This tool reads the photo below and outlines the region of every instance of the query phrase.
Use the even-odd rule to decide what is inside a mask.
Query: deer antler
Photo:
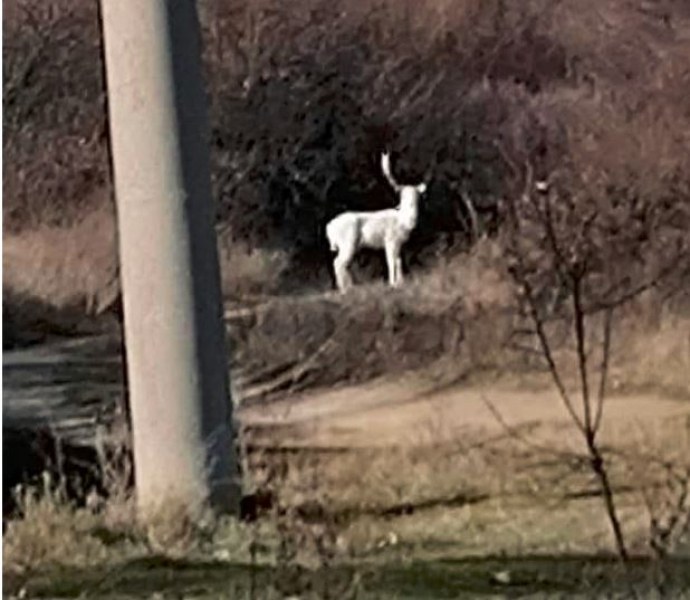
[[[381,165],[383,173],[389,183],[397,193],[400,190],[402,186],[397,182],[393,176],[391,171],[390,160],[390,156],[389,152],[384,152],[381,156]]]

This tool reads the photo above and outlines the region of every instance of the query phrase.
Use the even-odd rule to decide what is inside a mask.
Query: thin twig
[[[476,243],[480,236],[479,220],[475,209],[471,199],[469,195],[466,191],[461,192],[461,197],[463,200],[469,213],[472,230],[473,239]]]
[[[597,395],[597,399],[596,412],[593,425],[594,434],[599,430],[603,413],[604,398],[605,398],[609,367],[611,338],[613,315],[613,309],[610,308],[605,311],[603,326],[602,355],[602,360],[600,370],[600,376],[599,387]]]
[[[572,296],[574,315],[574,322],[579,374],[580,372],[582,400],[584,417],[585,433],[589,441],[590,436],[594,442],[595,432],[592,427],[591,408],[591,401],[588,374],[588,362],[586,344],[586,339],[585,316],[582,309],[581,285],[582,283],[580,275],[573,276],[572,287]]]
[[[540,343],[544,357],[547,362],[552,378],[557,388],[561,398],[572,419],[583,434],[586,434],[585,424],[577,413],[571,398],[567,391],[552,353],[547,334],[545,330],[543,321],[540,317],[532,289],[526,278],[524,278],[523,284],[531,318],[535,326],[536,333]]]

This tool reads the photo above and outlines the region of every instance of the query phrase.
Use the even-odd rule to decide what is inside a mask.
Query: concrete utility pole
[[[158,509],[162,503],[181,502],[194,511],[209,501],[216,509],[237,510],[239,492],[232,429],[232,406],[229,392],[220,288],[219,265],[211,197],[206,105],[200,62],[200,32],[194,0],[101,0],[112,154],[117,205],[125,335],[138,505],[143,513]]]

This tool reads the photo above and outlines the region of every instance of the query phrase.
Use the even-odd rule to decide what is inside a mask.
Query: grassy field
[[[670,475],[689,471],[688,398],[651,391],[614,394],[609,400],[603,437],[621,518],[633,560],[626,569],[617,561],[600,494],[585,464],[579,439],[543,376],[524,377],[485,375],[460,384],[446,384],[424,372],[393,381],[385,379],[329,391],[315,391],[293,396],[264,407],[250,406],[238,412],[249,449],[247,486],[274,498],[254,523],[221,519],[192,524],[173,510],[146,526],[135,522],[131,501],[124,489],[107,503],[76,510],[54,493],[23,497],[24,519],[10,523],[4,538],[4,579],[7,592],[35,597],[180,598],[411,598],[504,597],[557,598],[629,597],[631,581],[643,598],[681,598],[690,584],[690,546],[687,531],[675,530],[668,558],[660,559],[650,550],[651,522],[667,523],[682,492]]]
[[[640,597],[682,597],[690,568],[687,523],[690,444],[689,329],[685,313],[642,297],[621,311],[615,327],[601,441],[632,563],[625,569],[616,561],[610,526],[579,435],[533,350],[516,344],[515,333],[522,322],[513,310],[495,245],[488,241],[456,260],[413,278],[399,291],[364,285],[345,297],[327,293],[267,299],[233,322],[231,329],[238,418],[245,450],[245,489],[266,500],[252,523],[212,519],[194,524],[172,508],[156,522],[141,524],[134,517],[131,495],[118,468],[109,470],[110,500],[92,498],[88,508],[76,508],[48,483],[43,490],[25,490],[19,501],[24,517],[8,522],[3,541],[5,592],[28,597],[178,598],[299,598],[610,597],[628,597],[630,581],[642,591]],[[575,355],[570,339],[552,330],[565,383],[578,399]],[[38,255],[16,251],[41,272]],[[42,279],[26,279],[27,290]]]
[[[526,347],[516,347],[514,334],[519,325],[499,266],[496,246],[488,241],[460,259],[411,279],[403,289],[390,292],[379,285],[361,286],[346,297],[325,293],[267,299],[233,322],[231,330],[238,416],[245,453],[245,489],[263,499],[256,522],[211,519],[194,524],[172,508],[153,523],[138,523],[121,470],[109,469],[110,500],[93,499],[87,508],[75,508],[52,485],[25,491],[19,499],[24,517],[8,522],[3,542],[5,592],[26,597],[174,598],[299,598],[628,597],[631,581],[644,597],[682,598],[690,568],[687,524],[690,444],[689,331],[685,313],[641,298],[622,311],[615,327],[601,441],[627,543],[634,560],[624,569],[617,559],[599,488],[592,476],[582,442],[547,374]],[[579,398],[573,348],[567,336],[555,347],[565,383]]]

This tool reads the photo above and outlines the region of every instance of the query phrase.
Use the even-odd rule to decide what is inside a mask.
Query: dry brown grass
[[[145,520],[138,518],[131,494],[110,496],[106,501],[93,499],[86,507],[77,507],[61,492],[59,483],[45,478],[42,487],[18,488],[16,493],[19,516],[8,521],[3,538],[3,574],[16,577],[57,568],[92,568],[102,565],[112,565],[147,556],[175,558],[202,556],[247,563],[271,560],[265,550],[252,560],[252,543],[261,543],[267,548],[274,548],[275,529],[269,521],[252,527],[231,518],[215,518],[207,513],[193,520],[181,507],[173,504],[165,505]]]
[[[94,314],[108,307],[114,300],[119,290],[115,224],[112,206],[101,208],[87,214],[72,227],[53,227],[45,226],[15,234],[8,233],[3,236],[3,288],[20,297],[39,299],[57,309],[81,307],[86,315]]]
[[[3,310],[9,321],[10,336],[20,343],[51,331],[71,331],[90,319],[116,306],[120,292],[114,207],[109,205],[96,208],[71,224],[58,226],[41,225],[18,232],[5,232],[3,239]],[[231,242],[228,236],[221,234],[219,238],[222,286],[226,297],[236,300],[276,292],[281,284],[281,278],[289,263],[286,253],[278,250],[253,249],[241,242]]]
[[[445,381],[480,376],[482,372],[517,374],[545,371],[545,364],[529,323],[517,308],[513,284],[506,273],[500,243],[486,238],[468,252],[440,262],[433,269],[412,276],[401,289],[395,290],[380,284],[361,284],[345,295],[331,293],[275,298],[257,306],[249,316],[232,322],[233,360],[238,369],[236,378],[245,398],[283,396],[306,389],[366,381],[379,376],[389,376],[425,368],[430,377]],[[614,320],[611,388],[617,390],[652,388],[687,396],[690,390],[685,375],[690,364],[690,338],[686,303],[677,292],[671,299],[654,290],[618,311]],[[552,348],[566,380],[575,372],[576,351],[567,313],[548,327]],[[591,336],[597,336],[596,317],[592,317]],[[593,348],[599,353],[599,341],[592,337]]]
[[[87,509],[76,509],[70,503],[54,486],[53,482],[45,481],[42,489],[18,489],[17,494],[17,503],[21,512],[21,519],[9,521],[3,539],[3,573],[16,574],[56,565],[75,566],[79,567],[97,564],[110,558],[111,553],[106,544],[94,533],[102,519]]]
[[[399,446],[331,452],[314,448],[286,454],[255,454],[251,460],[257,484],[272,487],[283,503],[313,511],[316,504],[339,524],[342,543],[357,555],[400,543],[405,548],[428,548],[440,555],[552,553],[575,553],[610,552],[612,545],[603,505],[592,482],[577,433],[553,420],[516,425],[510,432],[497,422],[485,429],[470,426],[456,431],[442,413],[433,422],[420,422],[417,435],[401,434]],[[635,554],[650,554],[650,519],[653,511],[669,511],[684,491],[668,481],[668,464],[682,473],[690,469],[690,432],[683,420],[656,418],[619,421],[613,415],[602,430],[611,475],[628,539]],[[676,531],[673,551],[684,552],[689,548],[690,532]]]
[[[288,254],[284,251],[250,247],[246,242],[231,240],[229,234],[221,232],[219,236],[219,256],[221,268],[221,280],[224,297],[241,301],[252,296],[264,296],[278,292],[281,285],[281,279],[287,269],[291,266]]]
[[[578,437],[551,420],[517,426],[511,433],[496,421],[489,427],[456,428],[442,411],[420,422],[412,435],[403,436],[395,447],[327,452],[307,448],[299,453],[256,451],[250,456],[248,478],[255,487],[275,493],[275,505],[254,524],[209,518],[192,523],[172,505],[147,523],[136,522],[130,499],[123,494],[96,508],[76,509],[47,485],[39,494],[26,492],[22,497],[23,519],[10,522],[3,540],[5,575],[23,576],[55,567],[114,565],[136,557],[159,556],[251,563],[314,567],[397,557],[461,557],[481,555],[592,554],[609,552],[612,546],[600,498],[591,495],[591,479],[580,461],[568,459]],[[678,498],[679,488],[669,485],[667,464],[690,471],[690,438],[686,424],[677,419],[645,418],[632,427],[629,420],[619,422],[613,416],[602,431],[625,530],[634,553],[649,555],[650,513],[666,515]],[[679,531],[673,541],[672,553],[682,553],[688,549],[688,532]]]
[[[629,390],[651,388],[664,389],[667,393],[686,398],[690,397],[690,317],[687,311],[687,306],[674,308],[663,302],[653,298],[646,303],[644,297],[626,309],[617,330],[617,337],[615,342],[612,381],[619,390]]]
[[[54,492],[32,490],[23,492],[21,501],[22,517],[9,522],[3,538],[3,576],[23,577],[57,568],[94,568],[105,565],[113,566],[142,557],[165,557],[173,559],[199,557],[250,564],[276,560],[265,549],[252,559],[252,544],[261,543],[266,548],[274,550],[275,529],[268,522],[253,527],[228,518],[192,523],[179,512],[173,509],[163,511],[146,523],[137,522],[131,506],[115,506],[111,500],[103,512],[95,512],[87,508],[78,509]],[[111,517],[113,511],[130,514],[130,519],[113,521]]]
[[[683,312],[672,309],[664,301],[655,301],[650,304],[635,302],[616,313],[612,334],[608,391],[616,394],[655,393],[685,401],[690,400],[690,388],[687,375],[690,363],[690,317]],[[563,322],[554,325],[549,329],[556,363],[562,370],[562,377],[573,389],[578,389],[577,358],[572,332],[567,323]],[[593,318],[589,321],[592,347],[592,364],[597,370],[601,352],[601,340],[596,337],[598,321]],[[529,363],[533,368],[546,374],[543,358],[540,354],[536,340],[531,337],[524,347],[530,346]],[[518,378],[522,370],[517,362],[517,368],[510,369]],[[541,384],[551,385],[551,381],[547,378]]]
[[[514,318],[511,306],[511,288],[503,271],[496,244],[487,239],[469,253],[438,265],[434,270],[411,277],[401,289],[392,289],[381,283],[359,285],[343,296],[335,292],[277,298],[260,305],[248,318],[233,322],[230,332],[233,339],[234,361],[241,371],[252,375],[238,376],[237,381],[245,390],[245,397],[263,396],[321,386],[364,381],[385,374],[389,375],[428,366],[442,359],[453,365],[456,373],[478,369],[499,367],[509,353],[506,343],[511,334]]]
[[[86,214],[74,224],[63,226],[42,226],[4,235],[3,252],[4,288],[16,296],[36,299],[58,309],[81,307],[87,315],[101,312],[111,306],[119,293],[117,246],[114,206],[100,207]],[[229,236],[221,234],[219,238],[222,283],[227,295],[235,298],[276,292],[283,272],[288,267],[288,258],[285,252],[250,248],[245,242],[231,242]]]

